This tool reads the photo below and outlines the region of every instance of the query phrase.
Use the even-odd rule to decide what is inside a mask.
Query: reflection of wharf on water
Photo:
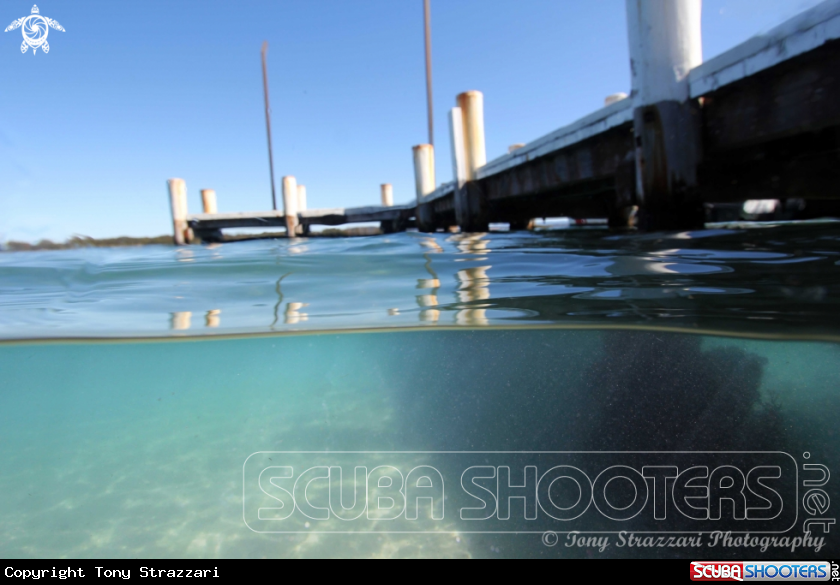
[[[454,182],[437,186],[433,145],[425,144],[413,148],[417,199],[410,205],[394,206],[391,185],[382,185],[382,205],[361,208],[306,210],[305,193],[290,176],[283,179],[284,211],[218,214],[213,192],[206,192],[203,215],[187,214],[185,182],[176,178],[169,182],[176,243],[219,239],[223,228],[285,226],[288,234],[306,233],[311,225],[336,225],[360,222],[379,222],[386,233],[414,226],[425,232],[456,226],[467,232],[487,231],[490,222],[507,222],[514,229],[526,228],[534,217],[608,218],[614,228],[636,224],[648,229],[690,228],[703,225],[706,205],[762,199],[782,200],[813,216],[835,214],[840,205],[840,0],[830,0],[710,60],[702,63],[700,0],[626,0],[633,93],[610,96],[604,108],[529,143],[513,145],[507,154],[486,162],[482,93],[475,91],[461,93],[449,114]]]
[[[487,314],[488,309],[497,309],[492,300],[490,271],[491,239],[488,233],[414,235],[415,244],[422,249],[422,266],[412,267],[411,282],[413,286],[403,288],[409,292],[398,305],[373,309],[387,320],[379,323],[387,327],[411,324],[437,325],[478,326],[489,325],[491,318]],[[270,311],[271,317],[266,319],[267,331],[313,330],[330,328],[327,320],[336,316],[335,310],[325,309],[324,303],[317,298],[311,299],[305,289],[293,288],[290,296],[287,286],[295,283],[297,279],[295,272],[285,270],[271,283],[276,297]],[[193,319],[194,311],[181,310],[169,313],[169,329],[178,332],[201,329],[201,320]],[[209,309],[195,305],[195,315],[204,315],[203,325],[204,329],[217,329],[221,327],[222,308]],[[305,238],[301,238],[284,250],[292,257],[310,251]],[[182,248],[178,250],[181,262],[193,262],[193,248]],[[238,329],[235,309],[228,314],[232,315],[233,323],[228,322],[226,328]],[[358,309],[349,299],[338,311]],[[221,245],[213,243],[205,248],[214,251],[220,249]],[[315,310],[314,320],[311,324],[307,307]],[[310,301],[302,303],[301,296]],[[188,304],[197,303],[193,298]]]

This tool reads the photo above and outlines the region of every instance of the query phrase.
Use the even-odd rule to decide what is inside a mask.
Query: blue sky
[[[67,32],[49,31],[50,53],[20,53],[20,29],[0,35],[0,240],[62,239],[76,233],[95,237],[160,235],[171,231],[165,179],[180,176],[187,181],[190,212],[200,212],[200,188],[217,189],[220,211],[262,210],[271,207],[260,63],[260,43],[268,41],[276,177],[291,174],[308,187],[309,208],[377,204],[380,182],[393,183],[396,203],[414,199],[411,146],[427,141],[421,0],[189,0],[42,0],[39,13],[60,22]],[[599,108],[608,94],[630,90],[624,0],[432,0],[434,84],[437,181],[451,180],[446,114],[459,92],[472,89],[484,91],[488,159],[505,153],[509,144],[527,142]],[[704,57],[708,59],[818,3],[814,0],[703,0]],[[0,29],[31,12],[33,0],[0,0]]]

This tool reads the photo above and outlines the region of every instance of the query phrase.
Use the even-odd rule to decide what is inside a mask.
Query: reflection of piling
[[[418,295],[416,298],[418,306],[422,308],[419,314],[419,321],[437,323],[440,317],[440,310],[436,309],[439,304],[438,299],[436,294],[428,294],[424,295]],[[436,293],[437,288],[435,287],[434,293]]]
[[[485,254],[492,251],[489,247],[490,241],[486,238],[487,234],[483,233],[478,234],[460,235],[452,236],[457,242],[456,246],[461,253],[475,254]]]
[[[457,312],[455,319],[457,325],[468,326],[484,326],[489,324],[489,321],[486,316],[486,309],[465,309]]]
[[[191,320],[192,312],[175,312],[171,314],[170,328],[173,330],[188,330],[191,324]]]
[[[441,312],[437,309],[425,309],[420,312],[419,317],[420,321],[433,323],[437,323],[439,321]]]
[[[287,237],[293,237],[296,235],[298,226],[298,192],[296,180],[294,176],[284,176],[282,182],[282,190],[285,219],[287,230]]]
[[[211,328],[215,328],[219,327],[220,323],[220,318],[221,310],[215,309],[207,312],[205,316],[205,323],[206,327]]]
[[[186,185],[183,179],[174,178],[167,181],[169,191],[173,224],[173,240],[176,245],[183,245],[189,242],[190,239],[188,231],[187,219],[188,211]]]
[[[428,278],[418,279],[416,288],[428,292],[427,294],[417,295],[416,299],[418,306],[422,309],[419,314],[419,318],[421,322],[437,323],[440,317],[441,311],[436,308],[439,304],[437,294],[441,285],[440,279],[435,271],[432,267],[432,258],[430,254],[426,253],[424,257],[426,261],[425,268],[428,273],[432,278]],[[438,251],[442,251],[442,248],[431,237],[426,239],[437,245]]]
[[[459,302],[465,303],[490,299],[489,280],[486,273],[492,266],[482,266],[463,270],[456,272],[456,279],[459,283],[459,288],[456,294]],[[481,326],[490,323],[486,317],[486,305],[478,305],[474,308],[468,308],[460,310],[456,313],[456,321],[458,325]]]
[[[458,271],[456,274],[456,279],[459,283],[459,289],[457,292],[459,302],[469,302],[479,300],[490,299],[489,280],[486,273],[492,266],[482,266]]]
[[[416,213],[417,227],[422,231],[434,231],[434,212],[431,204],[422,203],[423,198],[435,190],[435,180],[434,147],[429,144],[422,144],[413,147],[415,180],[417,205]]]
[[[293,302],[287,303],[287,306],[284,315],[284,322],[287,324],[296,324],[300,322],[308,320],[308,314],[299,312],[301,311],[299,310],[309,305],[307,303]]]

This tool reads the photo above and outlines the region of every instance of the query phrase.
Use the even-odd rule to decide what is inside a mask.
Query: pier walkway
[[[840,0],[830,0],[702,64],[700,38],[700,3],[696,0],[673,0],[673,9],[663,10],[659,0],[626,0],[633,86],[630,97],[612,96],[610,105],[488,162],[484,150],[483,94],[474,90],[457,96],[458,106],[449,112],[454,182],[436,185],[432,145],[418,145],[413,148],[416,184],[415,203],[391,206],[383,184],[383,206],[300,211],[284,180],[285,211],[187,215],[185,188],[182,196],[170,183],[175,233],[189,228],[197,236],[212,239],[224,228],[284,226],[299,234],[312,225],[335,225],[379,221],[388,233],[413,225],[426,232],[458,225],[463,231],[486,231],[490,222],[508,222],[512,229],[526,228],[532,219],[542,217],[607,218],[613,227],[636,225],[646,229],[677,229],[703,225],[705,204],[764,199],[791,200],[818,210],[840,211]]]

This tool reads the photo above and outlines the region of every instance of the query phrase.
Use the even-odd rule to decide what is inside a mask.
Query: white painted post
[[[487,161],[485,141],[483,95],[481,91],[468,91],[457,95],[457,102],[462,114],[463,128],[463,136],[465,148],[466,176],[467,181],[474,180],[477,169],[485,165]]]
[[[422,204],[423,197],[433,192],[435,187],[434,148],[429,144],[422,144],[413,147],[413,154],[417,205],[416,217],[418,228],[422,231],[434,231],[434,226],[433,210],[430,204]]]
[[[456,183],[456,188],[462,188],[467,179],[466,164],[466,156],[464,138],[464,129],[462,111],[460,107],[450,109],[449,118],[452,158],[453,172],[453,177]]]
[[[634,130],[637,147],[636,154],[637,198],[641,206],[642,227],[659,229],[702,226],[703,210],[697,192],[697,170],[702,152],[699,113],[696,106],[689,99],[688,73],[702,63],[701,14],[701,0],[626,0],[634,107]]]
[[[294,176],[284,176],[282,180],[282,191],[284,208],[284,212],[287,229],[287,237],[295,237],[297,233],[298,221],[298,192],[296,180]]]
[[[216,193],[214,190],[209,189],[201,190],[201,194],[203,207],[203,212],[206,214],[214,214],[218,213]]]
[[[387,207],[393,206],[393,188],[391,184],[381,184],[381,200],[382,206]]]
[[[413,147],[415,177],[416,189],[416,195],[418,204],[425,195],[432,193],[435,189],[434,147],[429,144],[421,144]]]
[[[305,185],[297,185],[298,201],[298,212],[307,211],[307,193]]]
[[[183,179],[174,178],[167,181],[170,198],[173,226],[173,237],[175,245],[183,245],[187,243],[188,237],[188,226],[186,220],[188,213],[186,184]]]
[[[631,63],[632,86],[635,94],[636,106],[652,105],[664,101],[684,102],[689,98],[688,75],[690,70],[702,64],[701,0],[626,0]]]

